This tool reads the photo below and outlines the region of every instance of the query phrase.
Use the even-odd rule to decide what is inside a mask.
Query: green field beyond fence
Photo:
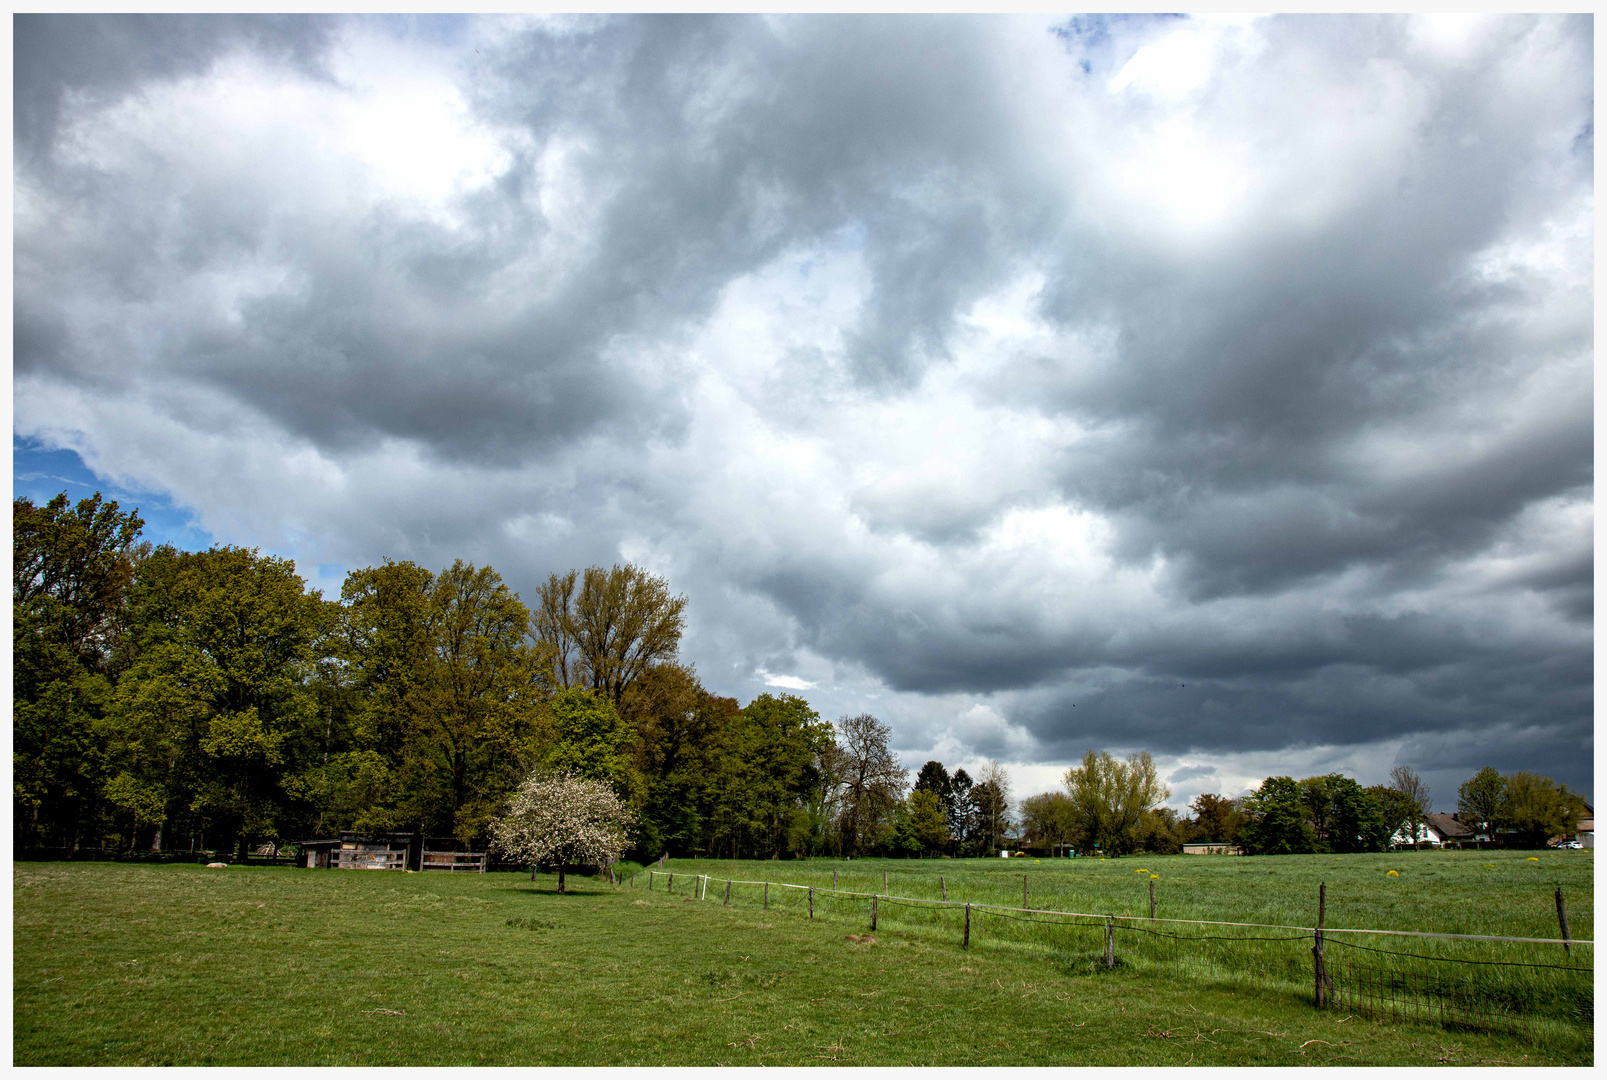
[[[1421,854],[1385,856],[1238,858],[736,863],[670,860],[676,891],[646,888],[644,868],[624,866],[626,886],[572,873],[567,896],[557,894],[555,874],[449,874],[100,863],[13,864],[13,1063],[17,1065],[1275,1065],[1592,1064],[1588,972],[1544,973],[1530,985],[1504,967],[1463,965],[1486,1012],[1493,987],[1506,987],[1511,1029],[1362,1009],[1361,992],[1388,997],[1358,977],[1330,938],[1336,1008],[1313,1009],[1309,933],[1319,881],[1328,884],[1328,925],[1555,937],[1554,890],[1564,889],[1576,938],[1593,924],[1590,854]],[[1292,925],[1288,940],[1243,941],[1282,933],[1222,927],[1185,942],[1141,933],[1154,882],[1158,916]],[[878,929],[870,932],[868,897],[826,895],[835,870],[840,891],[898,895],[961,901],[959,910],[877,900]],[[1511,945],[1525,958],[1587,968],[1593,949]],[[759,887],[710,883],[705,899],[689,896],[696,875],[804,883],[805,891]],[[1042,925],[1043,908],[1095,913],[1091,926]],[[1119,915],[1114,968],[1105,965],[1103,914]],[[974,904],[971,947],[962,949],[964,901]],[[1417,938],[1382,947],[1432,955]],[[816,919],[807,915],[808,885],[816,885]],[[1020,911],[1023,872],[1031,911]]]
[[[911,932],[970,948],[1049,958],[1076,969],[1122,966],[1158,978],[1282,988],[1330,1008],[1454,1027],[1522,1032],[1538,1037],[1593,1025],[1593,855],[1585,852],[1424,852],[1373,855],[1246,858],[1183,856],[1113,859],[809,862],[784,864],[677,860],[635,876],[633,884],[732,905],[773,910],[865,928]],[[1563,917],[1569,922],[1572,944],[1560,944]]]

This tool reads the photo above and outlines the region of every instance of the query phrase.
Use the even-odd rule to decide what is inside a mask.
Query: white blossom
[[[491,823],[492,847],[514,861],[545,865],[595,865],[602,868],[618,860],[626,845],[626,832],[634,817],[605,781],[583,779],[570,773],[548,773],[538,770],[525,779],[511,798],[507,813]]]

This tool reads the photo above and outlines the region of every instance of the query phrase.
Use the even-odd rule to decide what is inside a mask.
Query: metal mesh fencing
[[[894,931],[953,941],[957,946],[1037,956],[1073,972],[1121,969],[1164,977],[1236,982],[1315,995],[1317,1006],[1375,1018],[1502,1031],[1533,1031],[1548,1024],[1589,1025],[1593,1023],[1593,945],[1589,942],[1485,937],[1405,931],[1369,931],[1051,911],[833,889],[780,882],[746,881],[656,870],[645,875],[645,885],[664,894],[805,917],[863,931]],[[1411,941],[1410,947],[1384,948],[1358,940],[1371,934],[1382,940]]]

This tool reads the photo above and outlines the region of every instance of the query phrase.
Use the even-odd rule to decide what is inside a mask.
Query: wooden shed
[[[389,833],[365,834],[344,831],[338,840],[311,840],[298,842],[302,853],[297,865],[310,868],[400,870],[417,869],[420,836],[415,833]]]

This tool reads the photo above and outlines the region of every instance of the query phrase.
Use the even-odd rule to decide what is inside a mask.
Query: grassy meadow
[[[884,869],[893,895],[936,896],[943,874],[953,899],[1020,905],[1020,873],[1027,872],[1030,906],[1147,915],[1152,872],[1161,916],[1311,924],[1318,880],[1328,882],[1329,924],[1555,936],[1554,888],[1564,888],[1576,937],[1588,938],[1592,915],[1590,854],[1419,853],[1386,856],[1230,858],[739,863],[672,861],[677,890],[618,887],[571,875],[572,894],[557,895],[555,876],[410,874],[277,868],[14,863],[14,1065],[524,1065],[1591,1064],[1590,1027],[1564,1024],[1504,1035],[1314,1010],[1308,982],[1213,964],[1176,965],[1143,955],[1137,932],[1120,938],[1118,967],[1108,970],[1066,939],[1009,938],[1010,920],[977,918],[971,950],[961,950],[955,920],[926,922],[895,904],[880,905],[875,941],[866,941],[865,901],[819,898],[814,922],[789,890],[734,889],[729,909],[718,886],[700,903],[690,898],[688,873],[819,884],[879,891]],[[1309,942],[1263,943],[1298,954]],[[1575,947],[1572,963],[1588,963],[1589,948]]]
[[[666,870],[749,880],[783,881],[830,887],[836,870],[839,890],[882,893],[885,873],[891,895],[935,899],[941,896],[940,876],[946,878],[949,900],[1019,907],[1024,875],[1031,908],[1137,917],[1149,915],[1149,885],[1154,875],[1158,917],[1315,926],[1319,884],[1326,884],[1327,926],[1553,938],[1559,936],[1553,890],[1563,888],[1572,924],[1583,929],[1593,926],[1593,854],[1588,851],[1421,851],[1360,855],[1241,857],[1207,856],[1132,856],[1118,859],[820,860],[781,862],[670,860]],[[1590,939],[1590,930],[1577,929],[1574,937]]]
[[[1319,885],[1326,886],[1326,927],[1545,938],[1559,937],[1555,890],[1563,889],[1574,938],[1589,941],[1593,924],[1593,856],[1588,852],[1422,852],[1368,855],[1243,858],[1189,856],[1076,859],[875,860],[789,864],[671,861],[666,870],[679,871],[678,894],[693,889],[696,872],[713,876],[716,898],[724,903],[723,877],[814,885],[816,917],[868,927],[870,898],[826,893],[834,882],[841,892],[939,900],[1003,906],[1015,911],[972,910],[971,947],[1045,960],[1085,971],[1101,970],[1107,962],[1105,922],[1115,922],[1114,954],[1122,967],[1164,980],[1182,979],[1239,990],[1280,991],[1291,999],[1310,1001],[1314,991],[1310,928],[1316,924]],[[1335,933],[1327,935],[1328,974],[1349,994],[1366,993],[1370,1005],[1412,1014],[1454,1005],[1467,1018],[1544,1038],[1570,1038],[1593,1019],[1593,949]],[[877,925],[959,944],[964,938],[964,911],[952,906],[915,905],[885,899],[877,902]],[[801,911],[808,905],[806,892],[770,889],[770,905]],[[764,904],[762,886],[733,885],[733,905]],[[1023,887],[1031,910],[1086,913],[1076,920],[1023,912]],[[1266,924],[1240,927],[1169,921]],[[669,885],[662,872],[654,879],[659,890]],[[1574,970],[1521,966],[1539,962]],[[1149,921],[1152,886],[1157,922]]]

